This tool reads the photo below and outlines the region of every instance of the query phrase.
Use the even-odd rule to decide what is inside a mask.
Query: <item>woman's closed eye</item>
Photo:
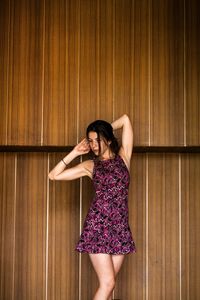
[[[88,143],[98,143],[102,140],[101,139],[97,139],[99,138],[95,139],[88,139]]]

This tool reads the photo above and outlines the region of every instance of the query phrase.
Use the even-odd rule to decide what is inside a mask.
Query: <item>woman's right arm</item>
[[[67,165],[74,159],[79,156],[88,153],[90,150],[90,148],[86,140],[87,139],[83,139],[80,143],[76,145],[72,151],[68,154],[52,169],[48,175],[49,179],[54,180],[71,180],[86,176],[92,177],[93,161],[89,160],[83,162],[79,164],[74,167],[66,169]]]

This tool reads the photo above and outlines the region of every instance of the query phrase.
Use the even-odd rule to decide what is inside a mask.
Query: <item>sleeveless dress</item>
[[[118,154],[114,158],[106,160],[94,159],[93,179],[93,183],[95,191],[95,195],[85,220],[82,233],[79,241],[76,246],[76,250],[80,252],[95,253],[120,254],[127,254],[132,252],[136,252],[135,244],[133,240],[128,221],[128,190],[130,179],[129,172],[122,158]]]

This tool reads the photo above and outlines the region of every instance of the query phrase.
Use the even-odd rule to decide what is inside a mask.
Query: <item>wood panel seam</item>
[[[79,140],[79,132],[80,128],[79,124],[80,120],[80,27],[81,21],[80,4],[80,0],[78,2],[78,33],[77,37],[78,41],[77,58],[77,69],[78,67],[77,74],[77,108],[77,116],[76,125],[77,129],[76,136],[77,134],[76,141],[78,144]]]
[[[99,118],[100,106],[100,52],[100,36],[99,38],[100,32],[100,5],[99,0],[97,0],[97,9],[96,32],[96,75],[97,87],[96,94],[97,100],[96,98],[97,106],[97,112]]]
[[[181,216],[182,212],[181,199],[182,195],[181,190],[182,187],[181,176],[182,171],[181,166],[181,156],[179,153],[179,286],[180,300],[182,299],[182,284],[181,280],[182,268],[182,235],[182,227]]]
[[[15,180],[14,187],[14,217],[13,226],[14,224],[13,233],[13,270],[12,287],[12,300],[16,299],[15,298],[14,295],[15,290],[14,289],[15,283],[14,285],[15,279],[15,237],[16,221],[16,205],[17,189],[17,154],[15,154],[15,163],[14,168],[15,172],[14,179]]]
[[[112,96],[113,94],[112,101],[112,117],[114,121],[115,117],[115,110],[114,112],[115,106],[115,102],[114,104],[115,100],[115,42],[116,34],[115,30],[116,24],[115,25],[116,19],[116,13],[115,0],[113,2],[113,25],[112,23],[113,27],[113,41],[112,46],[113,44],[112,54],[113,58],[112,62],[113,64],[112,69],[113,67],[112,81],[112,85],[113,91]]]
[[[82,227],[82,208],[83,210],[82,204],[82,200],[83,192],[82,194],[83,182],[83,178],[80,178],[80,182],[79,199],[80,210],[79,211],[80,215],[79,224],[80,224],[79,227],[79,235],[81,235]],[[79,288],[78,286],[79,290],[79,300],[81,300],[81,293],[82,285],[81,281],[82,269],[82,257],[80,252],[79,254]],[[82,157],[81,155],[80,162],[82,162]]]
[[[45,68],[44,64],[45,54],[45,0],[44,0],[43,5],[43,31],[42,33],[43,37],[42,52],[42,79],[41,90],[42,88],[41,95],[41,138],[40,142],[42,146],[43,145],[44,139],[44,78],[45,74],[44,68]]]
[[[149,46],[148,44],[149,50],[149,65],[148,69],[149,75],[149,83],[148,81],[149,89],[149,107],[148,112],[149,110],[148,116],[149,120],[148,124],[149,130],[149,147],[151,144],[151,107],[152,91],[152,87],[151,89],[152,83],[152,44],[151,40],[152,26],[152,20],[151,16],[152,12],[151,5],[151,0],[149,3],[149,33],[148,31],[149,39]]]
[[[46,205],[46,258],[45,267],[46,271],[45,290],[45,299],[47,300],[48,298],[48,252],[49,234],[49,179],[47,176],[47,188]],[[50,161],[49,157],[49,153],[48,152],[47,169],[49,173],[49,165]]]
[[[8,59],[6,79],[7,80],[6,95],[6,110],[5,115],[6,121],[5,119],[6,127],[5,140],[6,146],[8,143],[8,114],[9,104],[8,106],[9,98],[9,73],[10,57],[10,42],[11,22],[11,7],[10,0],[9,1],[9,22],[8,20],[9,25],[8,38],[7,44],[8,48]]]
[[[149,174],[148,163],[148,154],[146,154],[146,161],[145,159],[146,167],[146,197],[145,195],[146,201],[145,200],[146,204],[146,227],[145,225],[146,229],[146,246],[145,244],[146,248],[146,273],[145,277],[146,285],[146,292],[145,299],[148,300],[148,270],[149,272],[148,267],[148,262],[149,264],[148,259],[148,199],[149,201],[148,194],[148,183],[149,185],[148,180],[149,176],[148,172]]]
[[[185,12],[186,14],[185,7],[185,0],[184,0],[183,4],[184,16],[183,25],[184,29],[183,38],[183,65],[184,63],[183,79],[184,83],[183,81],[183,113],[184,115],[183,120],[184,124],[183,128],[184,134],[184,146],[188,145],[187,144],[187,143],[186,128],[187,130],[186,123],[186,26],[185,21],[186,23],[186,19]]]

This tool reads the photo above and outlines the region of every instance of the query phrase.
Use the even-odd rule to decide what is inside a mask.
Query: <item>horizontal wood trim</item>
[[[133,149],[133,153],[149,153],[147,152],[154,153],[200,153],[200,146],[135,146]],[[22,146],[4,145],[0,145],[0,152],[68,152],[72,150],[74,146]]]

